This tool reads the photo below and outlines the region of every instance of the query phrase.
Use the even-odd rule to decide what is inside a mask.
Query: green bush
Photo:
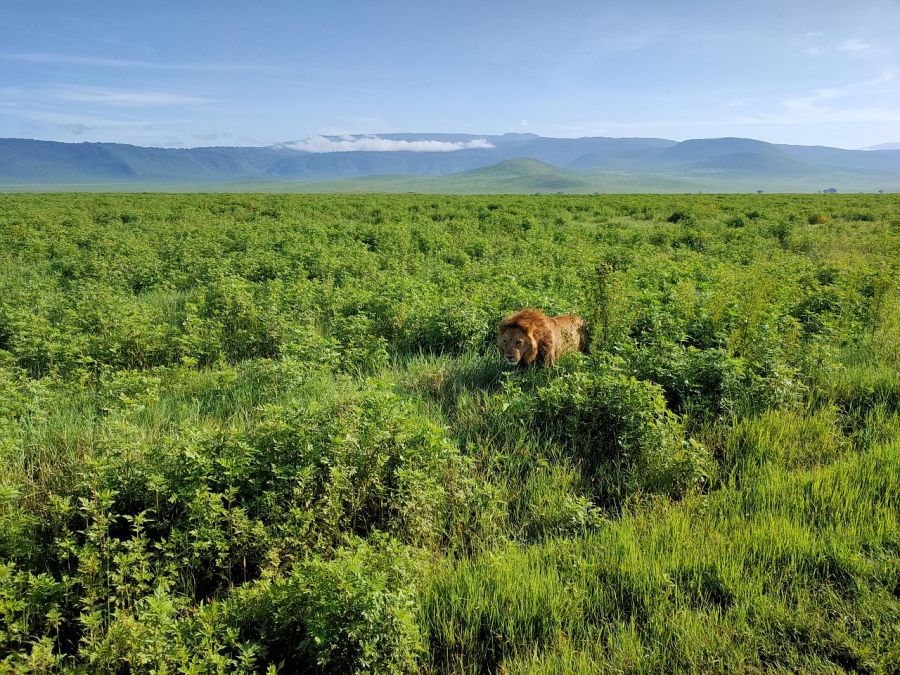
[[[273,288],[255,286],[238,277],[222,277],[206,288],[198,303],[187,303],[184,321],[183,334],[179,339],[182,357],[204,364],[223,358],[231,362],[254,357],[271,357],[278,353],[279,344],[280,320],[271,298]]]
[[[385,673],[417,672],[424,645],[417,614],[417,599],[415,566],[406,548],[389,543],[378,547],[363,544],[355,550],[342,550],[329,562],[311,561],[301,568],[305,601],[305,631],[307,648],[319,666],[330,671]]]
[[[797,400],[801,385],[794,369],[778,362],[771,364],[748,364],[746,359],[729,355],[724,349],[700,349],[690,346],[671,346],[667,348],[656,347],[636,351],[628,355],[629,362],[637,377],[662,385],[671,408],[680,413],[686,413],[697,418],[747,414],[766,409],[788,406]]]
[[[556,373],[545,383],[539,383],[532,394],[521,388],[509,386],[498,401],[504,414],[563,441],[581,461],[600,498],[618,500],[635,493],[652,493],[679,496],[705,482],[711,469],[709,454],[696,441],[686,438],[679,418],[667,408],[662,389],[657,385],[631,377],[612,365],[599,364],[592,370],[570,370]]]
[[[472,465],[446,436],[446,431],[423,417],[412,401],[393,393],[390,388],[373,381],[368,389],[344,396],[304,414],[296,408],[281,406],[266,410],[262,422],[250,442],[267,468],[260,477],[266,510],[283,510],[282,493],[292,505],[285,515],[292,522],[293,538],[309,526],[320,536],[336,539],[342,531],[366,532],[375,529],[387,530],[406,541],[423,545],[447,544],[468,520],[470,509],[483,498],[472,476]]]

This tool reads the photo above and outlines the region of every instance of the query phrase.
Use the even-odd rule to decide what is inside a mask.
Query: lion
[[[573,314],[567,314],[551,317],[547,316],[543,311],[533,308],[526,308],[501,320],[498,327],[499,333],[498,343],[503,360],[507,365],[525,367],[537,362],[546,366],[553,365],[565,353],[585,350],[587,346],[587,326],[583,318]]]

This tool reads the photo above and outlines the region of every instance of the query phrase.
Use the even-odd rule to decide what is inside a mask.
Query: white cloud
[[[70,86],[62,89],[59,94],[59,98],[68,101],[91,103],[121,107],[153,107],[179,105],[192,105],[212,103],[212,99],[171,91],[157,90],[124,90],[77,86]]]
[[[279,146],[299,151],[316,153],[363,151],[377,152],[398,151],[423,152],[449,152],[470,149],[485,149],[495,147],[485,139],[477,139],[455,142],[450,141],[422,140],[411,141],[405,140],[387,139],[374,135],[342,136],[338,137],[322,136],[315,136],[296,141],[284,143]]]

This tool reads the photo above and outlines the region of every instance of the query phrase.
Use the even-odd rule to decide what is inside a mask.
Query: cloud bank
[[[450,152],[469,149],[487,149],[495,147],[485,139],[477,139],[456,142],[431,140],[417,140],[413,141],[389,139],[382,138],[375,135],[365,135],[363,136],[315,136],[282,144],[282,147],[304,152],[317,153],[364,151],[377,152],[405,151],[412,152]]]

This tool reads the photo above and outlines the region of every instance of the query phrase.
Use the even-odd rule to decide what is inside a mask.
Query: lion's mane
[[[500,321],[499,330],[501,334],[506,330],[513,328],[518,328],[523,331],[532,343],[533,348],[522,356],[526,366],[536,362],[548,365],[554,364],[561,354],[563,346],[563,342],[560,330],[555,321],[540,310],[532,308],[526,308]]]

